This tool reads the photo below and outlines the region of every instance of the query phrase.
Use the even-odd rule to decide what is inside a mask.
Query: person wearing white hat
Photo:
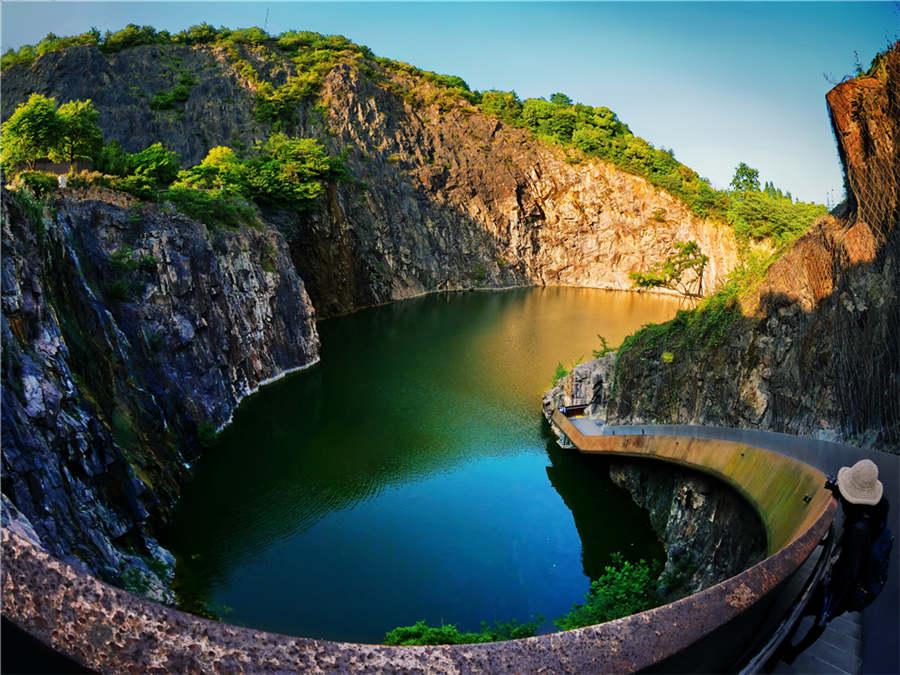
[[[836,479],[829,477],[825,487],[831,489],[841,504],[843,513],[843,531],[839,544],[839,556],[833,566],[829,576],[811,601],[807,611],[816,615],[816,621],[801,641],[795,645],[790,645],[790,637],[782,656],[787,664],[818,639],[830,621],[844,612],[861,610],[873,601],[887,580],[887,570],[893,538],[887,526],[888,502],[883,495],[883,485],[878,478],[878,466],[872,461],[864,458],[851,467],[843,467],[838,471]]]

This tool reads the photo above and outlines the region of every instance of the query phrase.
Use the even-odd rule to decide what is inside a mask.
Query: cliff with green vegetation
[[[808,227],[822,208],[801,203],[749,176],[730,190],[720,192],[666,151],[649,146],[607,109],[574,104],[563,95],[521,101],[512,93],[471,91],[464,81],[381,58],[343,38],[296,31],[272,37],[258,29],[228,30],[202,25],[174,35],[144,27],[46,40],[3,56],[3,371],[3,513],[57,556],[79,561],[106,578],[162,598],[170,559],[156,544],[152,533],[165,521],[194,457],[247,393],[274,376],[315,362],[319,351],[314,319],[432,291],[540,284],[632,289],[636,278],[667,292],[703,295],[777,255]],[[692,254],[686,278],[672,279],[674,250]]]
[[[743,250],[770,249],[803,231],[823,209],[760,190],[749,190],[747,207],[729,191],[718,191],[667,152],[648,145],[606,108],[573,104],[565,95],[522,101],[509,92],[472,92],[460,78],[434,74],[379,57],[343,38],[296,31],[273,38],[256,29],[230,31],[200,26],[173,36],[137,26],[106,36],[91,33],[77,38],[52,38],[4,57],[4,117],[34,91],[63,101],[92,99],[106,140],[134,154],[159,141],[178,154],[182,168],[200,164],[214,147],[227,146],[238,154],[251,152],[275,133],[317,140],[328,154],[342,160],[345,173],[301,212],[278,203],[264,204],[265,216],[289,237],[294,260],[321,315],[330,315],[434,290],[536,284],[560,284],[632,289],[630,274],[651,269],[665,260],[677,242],[695,241],[709,258],[702,287],[712,289],[739,263]],[[123,171],[114,151],[104,152],[95,167],[106,174]],[[784,213],[774,220],[757,217],[761,201],[779,206]],[[163,200],[167,186],[159,185],[161,194],[143,196]]]
[[[629,421],[691,423],[760,428],[839,439],[896,452],[900,447],[900,297],[900,227],[900,46],[895,45],[876,59],[869,72],[835,86],[826,97],[845,173],[847,201],[786,249],[780,260],[759,259],[739,271],[713,295],[668,323],[648,326],[626,339],[616,354],[609,354],[577,368],[546,401],[591,402],[592,410],[612,423]]]

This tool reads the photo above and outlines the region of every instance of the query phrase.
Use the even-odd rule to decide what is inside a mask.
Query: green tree
[[[642,288],[666,288],[677,291],[688,297],[701,297],[703,276],[709,258],[702,251],[695,241],[675,242],[674,252],[652,270],[648,272],[631,272],[630,277],[636,286]]]
[[[259,201],[289,205],[300,208],[307,206],[324,193],[323,179],[332,173],[334,166],[326,150],[317,139],[301,138],[291,138],[284,134],[274,134],[259,147],[258,154],[247,161],[246,179],[249,196]]]
[[[481,108],[486,113],[492,115],[509,124],[516,125],[521,123],[522,104],[515,92],[510,92],[491,90],[483,92],[481,102]]]
[[[177,153],[164,147],[162,143],[157,142],[138,152],[129,155],[128,160],[130,173],[138,177],[147,179],[159,186],[167,186],[176,179],[180,168],[179,158]]]
[[[55,99],[34,93],[25,103],[19,105],[13,113],[2,125],[2,149],[0,149],[0,161],[7,166],[25,163],[31,168],[36,160],[48,157],[57,145],[62,134],[62,122],[57,112]]]
[[[51,151],[50,156],[55,161],[64,161],[72,163],[79,159],[94,159],[101,149],[103,142],[103,135],[98,123],[99,114],[89,99],[81,101],[72,101],[60,105],[57,111],[61,127],[61,132],[56,145]]]
[[[566,106],[571,106],[573,103],[572,99],[567,95],[561,92],[557,92],[550,95],[550,102],[557,105]]]
[[[732,189],[739,192],[760,191],[759,172],[757,169],[752,168],[742,161],[736,169],[734,176],[731,182]]]
[[[224,146],[218,146],[211,149],[201,163],[182,171],[178,175],[178,180],[172,187],[181,187],[210,190],[224,190],[230,192],[245,193],[247,189],[247,183],[246,179],[247,169],[246,165],[231,148]]]

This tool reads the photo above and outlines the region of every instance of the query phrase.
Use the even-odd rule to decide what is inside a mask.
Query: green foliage
[[[42,199],[51,194],[58,188],[58,178],[54,175],[39,171],[22,171],[16,175],[16,177],[12,184],[14,188],[22,187],[27,189],[37,198]]]
[[[736,169],[734,176],[731,182],[731,188],[736,191],[740,192],[753,191],[760,191],[759,170],[749,167],[746,163],[741,162]]]
[[[299,208],[306,207],[325,192],[321,179],[331,175],[336,168],[324,147],[316,139],[302,138],[290,138],[283,134],[273,134],[259,149],[258,153],[248,160],[246,179],[249,192],[254,199],[271,203],[289,205]]]
[[[128,174],[131,169],[130,164],[130,154],[125,151],[117,141],[112,141],[103,145],[98,154],[95,161],[94,166],[99,172],[117,176],[123,176]]]
[[[672,151],[656,148],[643,139],[633,135],[630,129],[608,108],[574,104],[566,94],[553,94],[549,101],[542,99],[528,99],[521,103],[516,93],[490,90],[481,95],[480,109],[508,124],[529,129],[541,138],[575,148],[587,156],[604,159],[627,171],[644,177],[653,184],[680,198],[696,215],[724,220],[734,225],[738,234],[759,239],[771,238],[780,243],[805,231],[826,209],[820,205],[796,203],[772,187],[770,192],[760,197],[758,172],[741,162],[732,183],[734,194],[716,190],[693,170],[676,160]],[[665,214],[654,213],[654,220],[665,221]],[[775,212],[767,218],[765,209],[771,207]]]
[[[659,563],[642,560],[634,562],[625,560],[620,553],[612,555],[611,564],[606,566],[602,575],[592,583],[583,604],[576,605],[566,614],[554,622],[560,629],[567,630],[602,623],[642,611],[659,605],[664,601],[657,589],[661,567]],[[491,625],[483,622],[480,631],[462,632],[453,624],[431,626],[421,619],[412,625],[397,627],[386,634],[384,644],[402,646],[483,643],[524,638],[536,635],[541,619],[525,623],[516,621],[498,622]]]
[[[279,133],[273,135],[264,143],[260,144],[246,157],[240,157],[232,149],[222,146],[213,148],[200,164],[180,172],[175,187],[192,188],[196,190],[218,190],[224,195],[239,195],[259,203],[286,206],[301,210],[310,207],[324,192],[323,180],[343,177],[342,163],[329,155],[318,140],[305,138],[292,138]]]
[[[486,280],[488,272],[484,264],[480,262],[476,262],[472,268],[471,275],[472,279],[479,283],[483,282]]]
[[[688,310],[680,310],[672,320],[661,324],[648,324],[630,336],[626,337],[618,351],[617,366],[629,357],[672,362],[679,354],[686,355],[720,345],[741,317],[740,299],[752,290],[763,278],[768,268],[778,257],[777,253],[772,255],[764,254],[750,254],[727,278],[724,284],[712,295],[700,301],[696,307]],[[667,352],[671,354],[671,358],[664,356]]]
[[[643,559],[635,562],[625,560],[620,554],[614,554],[611,565],[606,566],[602,575],[592,583],[585,602],[575,606],[565,615],[555,621],[556,625],[563,630],[567,630],[601,623],[636,613],[658,605],[663,601],[656,591],[656,580],[660,571],[658,563],[649,563]]]
[[[562,362],[558,362],[555,371],[553,378],[553,384],[558,383],[561,379],[565,377],[569,374],[569,370],[564,366]]]
[[[610,346],[607,340],[604,336],[598,334],[597,336],[600,342],[600,348],[596,350],[592,350],[593,358],[598,359],[603,357],[612,352],[616,351],[616,349]]]
[[[166,149],[161,142],[156,142],[137,153],[130,154],[127,163],[129,173],[139,177],[144,177],[156,185],[161,186],[167,185],[176,179],[180,168],[179,156],[176,152]]]
[[[134,279],[126,278],[118,278],[109,282],[106,287],[106,294],[109,299],[114,302],[124,303],[133,300],[139,288]]]
[[[188,45],[209,44],[217,41],[219,37],[227,29],[221,28],[216,28],[206,22],[190,27],[173,35],[172,39],[175,43]]]
[[[178,81],[172,89],[158,93],[150,100],[149,107],[154,110],[166,110],[173,109],[177,103],[185,103],[188,99],[192,88],[196,82],[194,78],[188,73],[181,73]]]
[[[701,250],[699,246],[694,240],[684,242],[675,242],[673,254],[668,257],[653,269],[647,272],[633,272],[629,275],[635,285],[640,288],[666,288],[679,291],[685,296],[696,297],[702,297],[702,282],[705,269],[709,259]],[[687,272],[689,277],[684,279]]]
[[[141,26],[134,24],[128,24],[125,28],[114,32],[106,31],[99,43],[100,50],[106,53],[112,53],[136,46],[152,44],[164,44],[171,41],[171,37],[168,31],[158,31],[151,26]]]
[[[258,217],[252,205],[244,198],[224,190],[206,190],[183,187],[173,187],[162,192],[159,198],[170,203],[179,211],[211,227],[226,227],[237,228],[244,225],[253,226],[258,225]]]
[[[31,166],[37,160],[47,158],[57,161],[74,161],[80,159],[93,159],[102,146],[102,133],[98,124],[99,115],[90,100],[66,102],[57,108],[55,99],[33,93],[26,102],[19,105],[2,127],[3,146],[0,155],[3,165],[10,168],[23,163]]]
[[[815,220],[827,213],[827,208],[819,204],[804,202],[794,202],[789,195],[783,195],[780,191],[772,187],[765,191],[735,193],[730,200],[727,216],[738,235],[757,240],[770,239],[779,245],[788,244],[806,232]]]
[[[11,49],[5,53],[0,61],[0,69],[4,70],[16,65],[29,65],[36,59],[48,53],[60,51],[76,46],[95,45],[100,41],[100,34],[97,29],[93,28],[89,31],[70,37],[60,37],[50,32],[38,45],[26,45],[15,51]]]
[[[120,274],[125,274],[140,270],[144,272],[151,272],[157,270],[157,259],[151,255],[137,255],[134,251],[132,247],[126,245],[117,249],[110,255],[109,260],[114,271]]]
[[[482,111],[488,114],[496,117],[507,124],[515,125],[519,125],[521,121],[522,108],[522,104],[515,92],[509,92],[490,90],[482,93],[481,106]]]
[[[386,634],[383,644],[403,646],[483,643],[529,637],[535,634],[539,625],[538,621],[523,623],[517,621],[497,622],[491,625],[483,623],[480,631],[462,632],[453,624],[444,624],[440,626],[431,626],[421,619],[412,625],[397,627]]]
[[[130,567],[122,572],[120,579],[121,587],[125,590],[133,594],[140,595],[146,594],[150,588],[150,584],[145,574],[138,567]]]
[[[30,165],[39,159],[48,157],[58,145],[63,131],[63,123],[58,114],[55,100],[36,93],[31,95],[25,103],[20,104],[12,114],[2,125],[2,149],[0,149],[0,159],[5,167],[23,163]]]
[[[99,114],[91,99],[71,101],[60,105],[57,112],[60,123],[61,131],[57,144],[50,152],[50,158],[56,161],[74,162],[80,159],[93,160],[103,145],[103,135],[99,125]]]
[[[542,99],[528,99],[521,103],[514,92],[489,91],[481,96],[481,110],[509,124],[530,129],[542,138],[576,148],[587,156],[598,157],[612,163],[629,172],[644,176],[652,183],[678,196],[698,215],[723,218],[728,196],[718,192],[704,179],[675,159],[671,151],[658,149],[638,137],[607,108],[573,104],[568,96],[560,93],[554,94],[549,101]]]
[[[573,101],[570,97],[563,93],[559,92],[550,95],[550,102],[554,104],[568,107],[573,105]]]

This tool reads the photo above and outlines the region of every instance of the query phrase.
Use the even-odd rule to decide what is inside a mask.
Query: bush
[[[490,90],[482,93],[481,102],[481,108],[483,112],[492,115],[505,122],[517,126],[521,125],[522,104],[515,92],[509,92]]]
[[[530,637],[536,633],[540,621],[521,623],[517,621],[497,622],[491,625],[483,623],[480,631],[462,632],[453,624],[446,624],[439,626],[431,626],[421,620],[412,625],[398,627],[385,634],[384,644],[402,646],[481,643],[492,642]]]
[[[663,603],[658,593],[656,581],[660,571],[659,564],[640,560],[636,562],[627,561],[619,554],[614,554],[610,565],[606,566],[602,575],[592,583],[584,604],[575,605],[570,612],[556,620],[555,625],[564,630],[568,630],[598,624],[640,612]]]
[[[187,101],[190,95],[191,89],[197,81],[188,73],[182,73],[177,84],[172,89],[158,93],[150,100],[149,107],[154,110],[168,110],[174,108],[177,103],[183,103]]]
[[[16,188],[22,187],[28,190],[36,197],[43,198],[51,194],[58,189],[58,179],[55,175],[39,171],[30,171],[21,171],[16,177],[12,185]]]
[[[211,227],[230,227],[235,228],[245,225],[255,226],[259,223],[256,212],[252,205],[240,196],[234,195],[221,190],[206,190],[178,187],[173,187],[161,193],[161,199],[169,202],[179,211]]]
[[[100,33],[95,28],[89,31],[70,37],[60,37],[50,33],[36,45],[26,45],[15,51],[10,49],[4,54],[0,63],[0,69],[4,70],[16,65],[28,65],[38,58],[46,54],[67,49],[72,47],[88,45],[96,45],[100,40]]]
[[[136,176],[145,177],[158,186],[166,186],[173,182],[176,178],[180,169],[179,157],[176,152],[166,149],[162,143],[156,142],[137,153],[129,154],[127,164],[130,172]]]
[[[557,363],[553,379],[553,383],[554,385],[569,374],[568,369],[564,366],[562,362]]]
[[[114,53],[132,47],[151,44],[164,44],[171,41],[171,35],[166,31],[158,31],[151,26],[141,26],[134,24],[129,24],[124,28],[115,32],[106,31],[99,45],[100,50],[106,53]]]
[[[784,245],[794,240],[807,231],[812,223],[827,212],[827,207],[815,203],[795,202],[789,197],[776,193],[769,193],[762,191],[736,193],[730,200],[727,216],[729,222],[734,226],[736,234],[756,240],[770,239],[779,245]]]

